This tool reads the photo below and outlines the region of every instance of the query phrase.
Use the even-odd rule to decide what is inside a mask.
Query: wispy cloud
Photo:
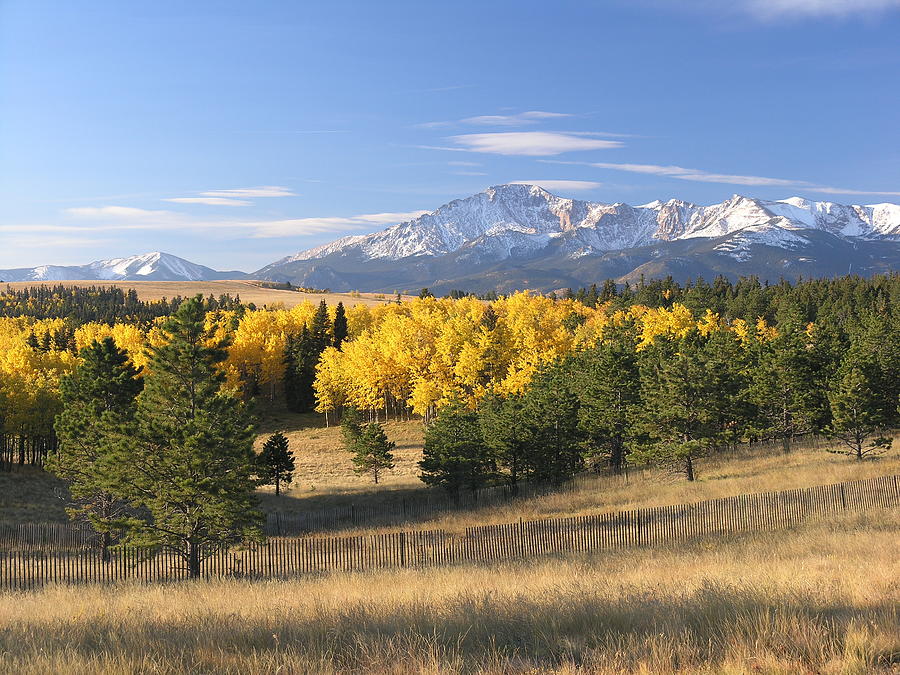
[[[163,201],[171,202],[175,203],[198,204],[216,206],[248,206],[253,204],[253,201],[218,197],[184,197],[180,198],[173,198],[163,199]]]
[[[33,225],[11,226],[0,226],[0,231],[17,232],[42,232],[66,233],[70,235],[104,232],[144,230],[163,231],[179,230],[200,231],[214,230],[231,232],[236,235],[257,238],[287,237],[340,232],[378,227],[406,221],[428,212],[420,210],[405,212],[387,212],[334,217],[322,217],[272,220],[206,220],[171,211],[142,209],[118,206],[103,206],[99,207],[77,207],[64,210],[66,214],[80,220],[91,221],[86,224],[70,226],[60,225],[37,226]]]
[[[550,160],[538,160],[546,163],[579,165],[603,169],[660,176],[689,181],[763,187],[785,187],[802,189],[807,191],[828,194],[869,195],[899,196],[900,192],[894,191],[860,190],[818,185],[812,182],[802,180],[735,174],[725,174],[671,165],[594,162],[570,162]]]
[[[900,0],[741,0],[740,5],[746,11],[760,18],[771,19],[782,17],[815,16],[823,16],[842,17],[872,13],[900,7]]]
[[[601,182],[577,180],[551,179],[553,180],[524,180],[510,181],[511,184],[532,185],[536,185],[547,190],[557,190],[578,191],[591,190],[602,186]]]
[[[668,9],[675,7],[680,10],[693,11],[711,15],[739,15],[748,16],[761,21],[766,21],[790,19],[843,18],[863,17],[894,9],[900,8],[900,0],[733,0],[727,3],[720,0],[682,0],[678,3],[673,3],[669,0],[642,0],[643,2]]]
[[[212,206],[222,206],[237,207],[254,205],[251,199],[296,196],[292,189],[282,186],[257,186],[259,187],[212,190],[196,193],[200,196],[166,198],[161,201],[184,204],[196,204]]]
[[[452,136],[449,140],[467,151],[505,155],[552,156],[567,152],[618,148],[623,146],[623,142],[597,138],[592,134],[584,133],[538,132],[505,132],[470,134]]]
[[[485,172],[466,170],[459,170],[451,172],[455,175],[466,176],[484,176],[489,175]]]
[[[481,162],[463,161],[449,161],[446,163],[450,166],[469,167],[473,167],[482,166]]]
[[[208,197],[243,198],[257,198],[280,197],[295,196],[295,193],[289,188],[282,186],[260,186],[258,187],[233,189],[213,190],[199,193],[201,196]]]
[[[464,124],[498,126],[518,126],[534,124],[544,120],[564,118],[573,116],[571,114],[543,111],[526,111],[521,113],[509,115],[485,115],[465,118],[459,121]]]
[[[533,110],[519,113],[472,116],[456,120],[433,121],[420,123],[413,126],[421,128],[443,128],[461,125],[490,126],[523,126],[536,124],[547,120],[574,117],[575,114]]]
[[[598,162],[589,164],[597,168],[610,169],[638,173],[666,176],[690,181],[758,186],[790,186],[797,185],[797,181],[785,179],[764,177],[748,175],[719,174],[676,166],[649,165],[645,164],[607,163]]]
[[[175,212],[163,210],[151,210],[131,207],[111,205],[96,207],[75,207],[64,209],[64,213],[77,218],[111,219],[132,221],[154,219],[152,220],[166,219],[179,216]]]
[[[413,219],[429,212],[422,210],[407,212],[392,212],[356,215],[347,217],[332,217],[289,219],[274,221],[263,221],[246,224],[253,226],[253,238],[287,237],[343,231],[350,229],[355,229],[359,230],[395,224]]]

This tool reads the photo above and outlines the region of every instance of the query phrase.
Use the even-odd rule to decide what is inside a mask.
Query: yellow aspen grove
[[[80,326],[75,332],[75,344],[78,351],[95,341],[100,341],[107,337],[111,337],[119,348],[127,352],[130,359],[136,367],[141,368],[147,366],[147,359],[144,351],[147,343],[146,334],[138,327],[131,324],[122,324],[118,323],[113,325],[92,322]]]

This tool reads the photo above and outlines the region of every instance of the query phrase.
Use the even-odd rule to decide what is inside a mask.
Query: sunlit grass
[[[0,596],[0,671],[22,673],[224,672],[229,673],[378,672],[741,673],[774,672],[866,673],[889,670],[900,662],[900,560],[896,554],[900,515],[882,511],[775,533],[669,547],[542,559],[524,563],[316,576],[294,581],[185,583],[160,586],[49,588],[35,593]]]

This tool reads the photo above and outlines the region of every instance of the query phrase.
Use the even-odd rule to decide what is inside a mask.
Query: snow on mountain
[[[352,236],[289,256],[260,271],[264,275],[284,264],[352,254],[364,260],[397,260],[413,256],[443,256],[464,249],[480,249],[481,258],[490,257],[496,260],[532,255],[548,247],[557,247],[572,258],[634,248],[674,240],[728,237],[741,232],[742,236],[723,244],[719,251],[742,259],[749,255],[750,243],[792,249],[802,245],[803,237],[794,233],[801,230],[820,230],[844,238],[862,238],[868,240],[900,238],[900,205],[888,204],[861,206],[809,201],[798,196],[775,202],[737,195],[719,204],[700,206],[678,200],[656,201],[635,207],[620,203],[604,204],[557,197],[538,186],[515,184],[492,187],[468,198],[453,201],[432,212],[373,234]]]
[[[129,257],[95,261],[86,265],[74,266],[62,266],[46,265],[30,268],[7,270],[0,270],[0,281],[63,281],[80,280],[131,281],[144,280],[167,281],[196,281],[244,277],[242,272],[220,272],[167,253],[152,252]]]

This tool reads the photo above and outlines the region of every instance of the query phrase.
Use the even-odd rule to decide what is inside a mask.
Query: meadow
[[[321,575],[289,581],[184,583],[163,586],[53,587],[34,593],[0,595],[0,671],[7,673],[304,673],[308,672],[461,673],[895,673],[900,663],[900,563],[896,555],[900,515],[883,511],[777,532],[648,549],[553,557],[525,562],[399,571]]]
[[[394,301],[396,296],[370,293],[308,293],[296,291],[267,288],[252,280],[219,280],[217,281],[129,281],[125,282],[107,281],[36,281],[3,283],[2,288],[20,289],[61,286],[68,287],[83,286],[94,286],[108,288],[134,289],[141,301],[153,301],[165,298],[170,299],[177,296],[190,297],[197,294],[219,296],[223,294],[240,297],[243,303],[252,303],[258,306],[274,306],[283,305],[287,310],[306,301],[318,304],[323,299],[330,305],[335,305],[339,302],[343,302],[345,306],[360,304],[371,307]]]

